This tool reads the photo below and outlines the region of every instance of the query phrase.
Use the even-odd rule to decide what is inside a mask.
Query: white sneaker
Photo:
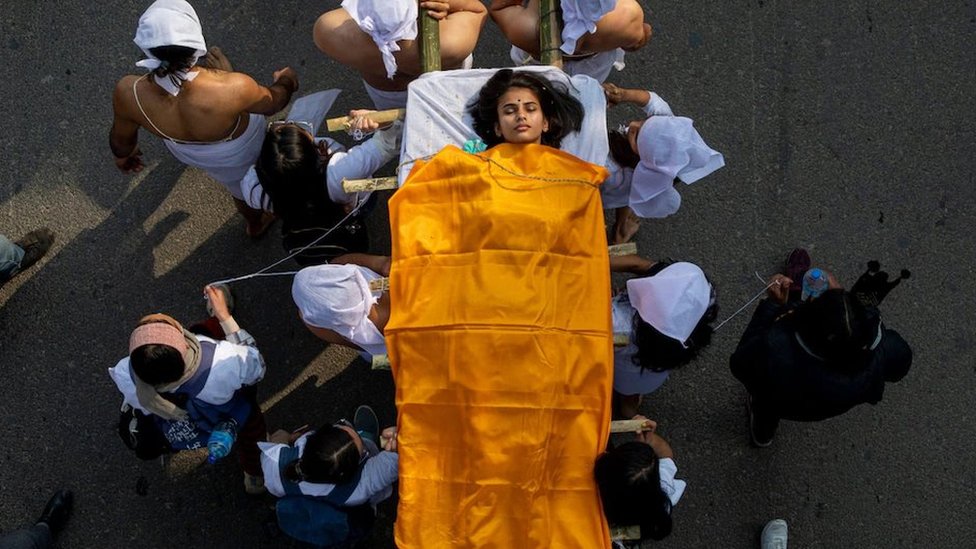
[[[787,549],[788,531],[788,527],[786,521],[782,519],[775,519],[768,522],[762,530],[761,541],[761,545],[762,549]]]

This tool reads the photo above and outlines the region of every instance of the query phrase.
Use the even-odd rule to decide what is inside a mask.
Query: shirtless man
[[[613,69],[622,70],[625,66],[625,53],[644,47],[651,35],[651,26],[643,22],[643,11],[636,0],[560,0],[560,12],[562,68],[568,75],[587,75],[601,82],[605,81]],[[511,57],[516,66],[540,63],[539,0],[493,0],[490,7],[491,17],[512,44]]]
[[[643,21],[643,11],[637,0],[617,0],[613,9],[598,19],[595,32],[582,34],[576,41],[576,49],[571,53],[577,55],[614,50],[619,47],[630,52],[644,46],[651,36],[651,26]],[[502,32],[513,45],[527,52],[537,59],[540,57],[539,10],[539,0],[492,0],[490,7],[490,15]]]
[[[150,74],[125,76],[118,82],[113,95],[114,119],[110,135],[110,145],[118,168],[125,173],[140,172],[144,166],[138,144],[138,132],[141,128],[160,137],[173,154],[183,163],[203,169],[231,192],[238,210],[247,221],[246,232],[252,238],[262,235],[273,220],[273,216],[248,207],[241,198],[240,181],[258,156],[265,132],[264,115],[274,114],[286,106],[299,85],[296,73],[287,67],[274,73],[274,83],[269,87],[262,86],[246,74],[234,72],[228,60],[217,47],[207,51],[198,19],[192,7],[183,0],[157,0],[141,17],[135,41],[149,58],[137,64],[150,70]],[[196,66],[196,61],[205,54],[209,67]]]
[[[314,26],[313,37],[318,48],[331,58],[360,72],[370,95],[379,110],[405,106],[407,85],[421,74],[420,41],[407,21],[381,20],[396,12],[403,18],[414,18],[412,7],[405,4],[416,0],[345,0],[341,7],[322,14]],[[439,21],[441,66],[445,70],[461,68],[476,46],[481,29],[487,19],[487,10],[480,0],[447,0],[443,1],[423,1],[418,4],[420,8],[427,11],[427,15]],[[390,47],[395,64],[395,73],[391,75],[377,43],[402,34],[414,37],[394,40],[398,51]],[[375,38],[360,27],[352,10],[357,10],[361,17],[379,10],[388,10],[379,17],[369,15],[376,23]],[[397,3],[395,8],[388,3]]]

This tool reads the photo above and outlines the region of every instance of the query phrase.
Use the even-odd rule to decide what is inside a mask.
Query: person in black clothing
[[[0,549],[46,549],[51,547],[54,536],[63,529],[70,514],[73,501],[73,493],[69,490],[60,490],[51,497],[41,515],[32,526],[0,535]]]
[[[912,362],[912,350],[898,333],[884,326],[877,306],[893,285],[873,277],[870,268],[850,292],[845,290],[830,275],[830,287],[820,297],[804,302],[788,304],[790,288],[800,282],[783,275],[776,275],[768,292],[769,298],[761,301],[730,360],[731,371],[745,386],[749,393],[750,436],[754,446],[765,447],[771,444],[780,419],[799,421],[817,421],[836,416],[861,403],[877,404],[882,398],[886,382],[897,382],[907,374]]]

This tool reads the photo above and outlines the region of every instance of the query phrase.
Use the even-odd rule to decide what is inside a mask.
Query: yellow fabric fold
[[[449,146],[430,160],[416,164],[406,182],[389,201],[393,254],[390,283],[392,313],[385,332],[396,383],[400,480],[395,540],[400,549],[432,549],[444,547],[515,548],[609,548],[609,535],[592,472],[594,462],[609,437],[612,355],[609,270],[603,213],[598,188],[607,171],[547,146],[502,144],[476,156]]]

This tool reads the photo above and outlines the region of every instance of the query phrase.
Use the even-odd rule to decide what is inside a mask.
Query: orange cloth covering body
[[[395,382],[398,413],[399,495],[395,540],[399,549],[433,549],[445,547],[536,548],[610,548],[609,532],[601,507],[592,469],[609,436],[612,360],[609,260],[598,184],[606,178],[606,170],[547,146],[502,144],[476,156],[448,146],[429,161],[416,165],[405,183],[389,201],[393,254],[390,282],[392,314],[385,331]],[[563,181],[546,181],[514,176],[510,172]]]

